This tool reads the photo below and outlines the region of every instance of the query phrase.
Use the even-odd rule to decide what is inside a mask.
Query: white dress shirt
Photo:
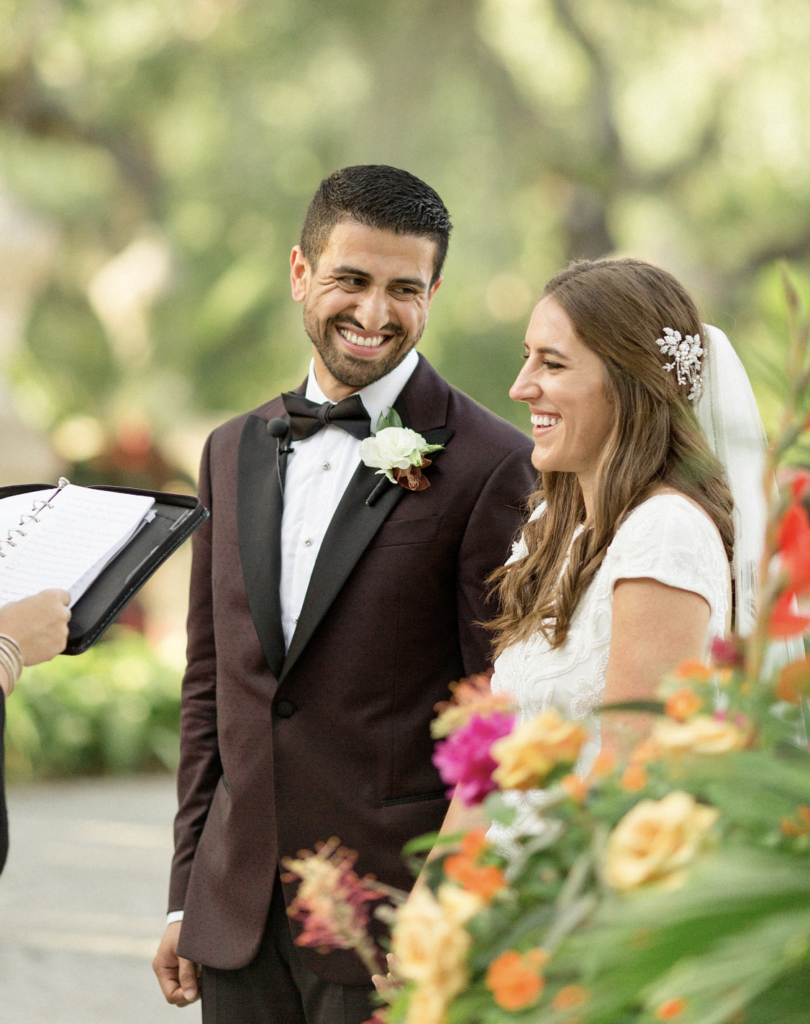
[[[292,443],[293,453],[288,456],[284,490],[284,505],[281,533],[281,556],[280,601],[285,648],[289,649],[322,541],[343,494],[359,463],[360,441],[339,427],[328,425],[308,438]],[[379,415],[388,413],[419,363],[416,352],[413,348],[398,366],[388,374],[357,392],[370,416],[372,433],[376,431]],[[305,398],[320,405],[331,401],[322,391],[316,380],[313,360],[310,365]],[[167,924],[183,920],[183,910],[168,913]]]
[[[309,438],[292,443],[293,453],[288,456],[284,493],[284,507],[281,532],[281,566],[280,597],[283,635],[288,650],[302,608],[314,566],[325,534],[347,486],[359,464],[360,441],[337,426],[328,425]],[[396,400],[418,364],[418,356],[413,348],[401,363],[388,374],[357,392],[371,419],[371,431],[375,432],[379,416],[387,413]],[[310,366],[305,398],[320,405],[330,401],[317,384],[313,361]]]

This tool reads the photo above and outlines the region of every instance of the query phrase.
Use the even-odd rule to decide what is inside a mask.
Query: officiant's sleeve
[[[202,455],[199,482],[199,498],[212,515],[195,533],[192,540],[193,555],[188,624],[187,667],[182,686],[181,731],[181,754],[178,772],[178,792],[179,808],[175,823],[175,849],[169,895],[169,912],[182,910],[195,851],[206,820],[213,795],[222,773],[217,737],[216,679],[216,647],[214,637],[211,563],[213,513],[210,478],[210,437]]]
[[[459,554],[457,598],[459,622],[459,633],[466,674],[473,674],[485,671],[491,666],[492,635],[479,624],[492,618],[496,610],[494,602],[487,598],[488,587],[485,582],[491,573],[505,562],[524,522],[527,499],[537,485],[537,475],[531,464],[529,451],[523,446],[508,453],[493,469],[478,497],[467,525]]]
[[[4,783],[4,735],[5,713],[5,694],[0,690],[0,872],[2,872],[8,853],[8,825],[6,809]]]

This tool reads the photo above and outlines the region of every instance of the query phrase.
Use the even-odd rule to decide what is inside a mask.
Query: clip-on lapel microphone
[[[289,425],[284,419],[278,418],[272,418],[267,424],[266,428],[269,435],[277,440],[277,456],[276,465],[279,485],[282,496],[284,492],[284,475],[282,472],[282,457],[285,458],[284,466],[286,469],[286,456],[295,450],[287,443],[287,438],[291,433],[291,429]]]

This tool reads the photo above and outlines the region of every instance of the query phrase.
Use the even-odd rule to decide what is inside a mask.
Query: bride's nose
[[[535,380],[527,362],[520,371],[514,383],[510,389],[509,395],[512,400],[520,402],[529,402],[539,399],[543,393],[539,383]]]

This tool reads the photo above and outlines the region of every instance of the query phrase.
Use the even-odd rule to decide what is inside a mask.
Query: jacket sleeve
[[[530,452],[522,447],[511,452],[495,467],[479,495],[467,525],[459,554],[457,596],[459,632],[466,674],[485,672],[491,665],[492,637],[481,624],[491,619],[497,610],[493,601],[488,595],[487,577],[498,567],[504,563],[524,521],[527,498],[537,485],[537,476],[530,462]]]
[[[179,807],[175,822],[175,850],[170,881],[169,912],[182,910],[195,852],[222,769],[218,745],[216,691],[216,650],[213,625],[212,578],[212,524],[215,511],[212,506],[210,467],[210,437],[202,457],[199,484],[199,497],[212,516],[194,533],[188,629],[187,666],[182,685],[180,759],[178,771],[178,793]]]

